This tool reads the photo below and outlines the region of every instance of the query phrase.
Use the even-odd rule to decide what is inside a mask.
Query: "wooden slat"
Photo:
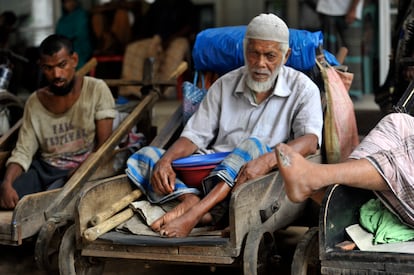
[[[13,213],[13,211],[9,211],[4,210],[0,211],[0,224],[4,224],[6,223],[10,224],[12,219]]]
[[[14,140],[17,136],[18,130],[20,127],[22,123],[22,119],[19,119],[7,132],[0,137],[0,149],[3,150],[11,150],[10,145],[14,145]]]
[[[223,255],[223,250],[221,248],[209,247],[204,250],[205,254],[181,254],[179,247],[153,247],[131,246],[113,245],[115,244],[99,245],[96,241],[82,249],[82,255],[85,256],[99,257],[116,258],[131,259],[148,260],[172,262],[199,263],[231,264],[235,262],[235,258]],[[200,249],[200,247],[194,247],[194,249]]]

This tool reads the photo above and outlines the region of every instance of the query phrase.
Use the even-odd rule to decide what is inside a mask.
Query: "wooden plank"
[[[101,223],[120,211],[126,207],[132,202],[136,200],[143,195],[140,189],[135,189],[130,193],[115,202],[108,207],[110,208],[105,208],[103,211],[99,212],[94,216],[91,219],[90,223],[95,226]]]
[[[108,86],[112,87],[117,86],[147,86],[151,85],[162,86],[172,86],[176,85],[176,80],[166,80],[162,81],[160,80],[158,81],[146,82],[142,80],[126,79],[104,79],[104,80]]]
[[[90,72],[92,70],[97,66],[97,59],[94,57],[93,57],[79,69],[76,73],[77,76],[83,76]]]
[[[0,149],[3,150],[9,150],[13,149],[9,147],[14,146],[15,140],[17,138],[17,134],[20,127],[22,123],[22,119],[19,119],[7,132],[0,137]]]
[[[131,193],[132,187],[126,174],[125,174],[97,181],[91,186],[82,192],[78,201],[78,204],[75,208],[75,215],[76,233],[79,237],[83,236],[83,232],[90,226],[91,219],[98,213],[110,207],[113,203],[118,201],[126,195]]]
[[[202,255],[188,255],[190,254],[181,255],[179,249],[172,247],[150,247],[152,248],[135,246],[124,246],[111,244],[105,245],[96,245],[95,242],[85,247],[81,252],[83,256],[131,259],[148,260],[171,262],[210,264],[212,263],[229,265],[235,263],[235,258],[221,255],[216,255],[213,250],[211,253],[205,253]],[[154,248],[153,252],[149,251]]]
[[[0,224],[10,224],[12,220],[13,212],[14,211],[1,210],[0,213]]]
[[[33,236],[38,232],[45,221],[44,212],[50,204],[57,196],[61,189],[56,189],[47,191],[31,194],[24,196],[18,203],[13,211],[12,224],[18,224],[21,228],[21,232],[18,233],[22,239]],[[16,235],[16,232],[12,232],[12,235]]]
[[[235,191],[232,195],[230,205],[229,220],[231,232],[230,233],[230,241],[234,247],[240,249],[244,239],[249,230],[262,223],[260,219],[260,210],[267,208],[269,198],[276,199],[276,194],[272,190],[274,186],[272,184],[274,178],[277,172],[273,172],[269,174],[256,179],[248,181]]]

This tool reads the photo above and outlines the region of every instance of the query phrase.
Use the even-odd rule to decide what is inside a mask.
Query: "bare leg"
[[[337,183],[359,188],[381,191],[389,189],[383,178],[367,159],[351,160],[343,163],[335,164],[319,164],[308,161],[302,156],[296,152],[286,144],[279,144],[276,148],[276,156],[278,160],[278,166],[281,174],[284,179],[286,192],[290,200],[294,202],[301,202],[310,197],[313,193],[322,188]]]
[[[208,215],[208,211],[218,203],[224,199],[230,193],[231,189],[225,182],[221,182],[214,187],[211,192],[207,194],[204,198],[194,205],[188,211],[174,219],[164,224],[161,228],[160,233],[162,236],[173,237],[186,237],[191,231],[201,220],[211,216]]]

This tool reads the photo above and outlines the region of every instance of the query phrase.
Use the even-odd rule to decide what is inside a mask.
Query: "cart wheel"
[[[277,264],[278,259],[275,252],[275,241],[272,234],[268,232],[263,232],[253,231],[248,234],[245,245],[244,249],[243,262],[243,274],[261,275],[262,274],[272,274],[271,270],[274,270]]]
[[[312,227],[307,231],[303,237],[299,242],[295,250],[291,267],[291,275],[321,275],[321,266],[319,258],[319,239],[318,232],[319,232],[317,227]]]
[[[257,265],[257,275],[261,275],[272,274],[272,272],[274,272],[275,267],[278,263],[278,258],[274,255],[276,255],[275,248],[275,242],[274,238],[271,233],[267,232],[265,233],[264,233],[260,241],[258,250]]]
[[[59,248],[62,236],[67,226],[66,222],[62,223],[58,223],[53,220],[48,220],[41,228],[36,241],[34,254],[35,254],[34,258],[39,269],[47,271],[50,273],[56,273],[58,270],[58,256]]]
[[[62,239],[59,251],[59,270],[61,275],[89,275],[102,274],[104,267],[104,261],[94,260],[94,262],[89,261],[89,257],[82,257],[79,252],[76,248],[76,244],[75,225],[71,225],[66,231]]]

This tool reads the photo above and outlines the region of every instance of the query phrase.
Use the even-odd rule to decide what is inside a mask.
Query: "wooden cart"
[[[372,191],[348,187],[341,185],[334,185],[327,193],[321,207],[319,227],[310,228],[298,245],[296,249],[294,259],[292,263],[292,274],[325,274],[329,275],[338,274],[388,274],[392,275],[413,274],[414,270],[414,254],[406,252],[404,253],[390,252],[362,251],[358,249],[348,250],[344,250],[337,246],[339,244],[345,241],[351,241],[345,230],[349,225],[359,224],[359,211],[362,205],[371,199],[376,197]],[[313,271],[308,273],[305,267],[313,266]]]
[[[231,195],[229,211],[229,230],[217,231],[204,231],[205,235],[199,236],[189,236],[185,238],[163,238],[158,236],[138,235],[119,232],[111,229],[134,214],[128,207],[134,187],[125,174],[101,180],[94,183],[83,189],[76,203],[74,224],[65,231],[59,251],[59,270],[61,274],[100,274],[103,270],[105,260],[114,258],[148,262],[209,265],[214,266],[234,266],[242,269],[244,274],[270,274],[275,267],[275,260],[278,256],[274,233],[290,225],[297,224],[312,226],[312,209],[310,200],[303,203],[293,203],[288,200],[284,191],[282,177],[275,171],[257,179],[245,183]],[[166,127],[155,139],[151,145],[166,149],[176,138],[183,124],[182,110],[178,109],[172,117]],[[323,161],[323,156],[319,153],[309,158],[318,163]],[[106,218],[96,225],[96,216]],[[94,232],[94,237],[90,238],[90,231]]]
[[[274,232],[302,219],[308,202],[298,204],[290,202],[287,198],[278,171],[251,181],[241,186],[231,197],[229,219],[229,232],[223,231],[206,231],[207,236],[200,236],[181,238],[165,238],[154,236],[127,234],[115,231],[109,231],[92,242],[85,237],[85,232],[91,227],[90,222],[98,213],[110,211],[133,192],[135,188],[125,174],[98,181],[83,190],[76,203],[75,212],[75,222],[64,234],[59,252],[59,269],[61,274],[86,274],[102,272],[105,259],[116,258],[139,260],[147,262],[159,262],[197,264],[236,266],[243,269],[244,274],[268,274],[276,254],[277,247],[274,241]],[[179,108],[162,132],[155,139],[151,145],[165,148],[174,140],[181,127],[181,108]],[[107,220],[109,227],[103,225],[101,229],[104,232],[115,226],[119,217],[115,216]],[[321,162],[320,154],[310,157],[314,161]]]
[[[121,123],[104,144],[81,165],[62,188],[24,196],[18,203],[13,211],[0,211],[0,244],[20,246],[23,241],[34,237],[36,241],[35,250],[35,259],[38,266],[42,269],[55,273],[57,268],[56,262],[60,239],[66,227],[73,219],[73,210],[79,191],[86,186],[99,179],[118,174],[123,171],[123,167],[117,169],[113,164],[117,156],[126,152],[116,148],[128,132],[136,125],[144,125],[147,131],[153,130],[152,119],[152,108],[160,97],[160,93],[153,83],[141,82],[132,84],[146,86],[149,93],[130,109],[130,113]],[[108,80],[108,85],[127,85],[122,81]],[[18,126],[16,126],[13,133],[8,140],[8,144],[14,146],[12,137],[18,132]],[[186,69],[185,63],[176,71],[176,75]],[[150,136],[152,133],[144,133]],[[164,85],[172,85],[168,84],[160,83]]]

